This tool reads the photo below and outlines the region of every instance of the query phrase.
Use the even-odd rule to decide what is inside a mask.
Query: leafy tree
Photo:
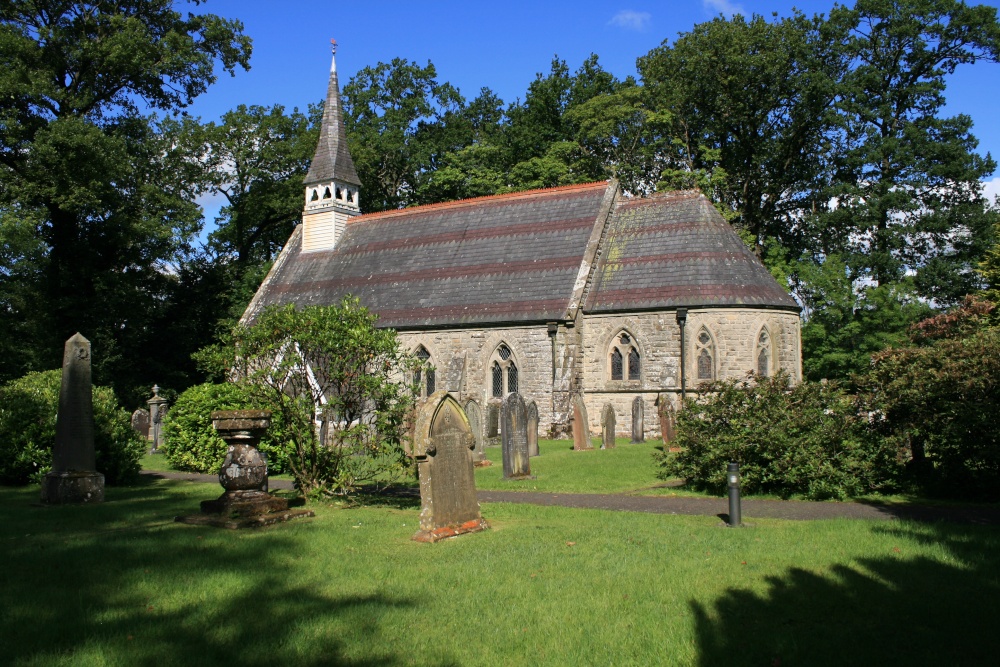
[[[203,363],[244,386],[253,404],[271,410],[283,422],[290,451],[287,465],[300,491],[308,497],[349,493],[362,484],[384,484],[392,481],[408,469],[403,447],[405,418],[413,402],[414,389],[397,381],[408,376],[410,360],[400,347],[394,330],[374,328],[376,317],[348,296],[338,305],[297,309],[293,306],[267,308],[252,325],[238,324],[222,344],[200,354]]]
[[[1000,476],[1000,440],[995,425],[1000,417],[1000,330],[995,323],[996,304],[968,298],[960,307],[924,321],[913,329],[912,343],[906,347],[886,350],[874,355],[872,370],[860,379],[861,392],[870,413],[877,416],[876,425],[885,439],[908,453],[912,473],[926,491],[950,497],[993,499]]]
[[[719,18],[698,25],[671,44],[667,42],[637,60],[652,110],[671,122],[670,142],[662,142],[661,188],[699,187],[715,200],[759,255],[763,255],[768,239],[775,239],[795,257],[810,241],[801,237],[801,212],[816,205],[816,191],[824,171],[824,138],[833,120],[830,112],[837,95],[837,83],[846,67],[840,25],[796,12],[792,17],[767,21],[762,16]]]
[[[447,83],[438,83],[436,69],[430,62],[423,68],[412,62],[397,58],[390,63],[382,63],[361,69],[343,88],[343,103],[349,148],[363,186],[362,208],[367,212],[399,208],[410,203],[410,195],[417,187],[422,173],[433,166],[437,157],[451,149],[464,147],[469,141],[455,139],[450,131],[455,124],[464,125],[460,112],[465,102],[458,90]]]
[[[19,267],[5,277],[19,280],[19,293],[38,296],[36,304],[19,312],[36,322],[31,327],[41,335],[22,343],[19,364],[45,367],[57,361],[64,340],[75,331],[84,330],[95,346],[95,378],[126,386],[135,380],[134,360],[151,341],[162,295],[169,280],[159,269],[182,253],[201,221],[181,158],[168,128],[141,114],[146,109],[173,111],[188,104],[214,80],[216,63],[231,73],[239,66],[246,68],[251,46],[239,23],[208,14],[182,16],[169,0],[128,0],[111,4],[40,0],[0,4],[0,211],[20,219],[18,234],[30,223],[37,245],[19,245],[25,251],[16,262],[33,262],[37,268]]]
[[[966,116],[940,117],[944,104],[945,77],[959,66],[983,60],[995,62],[1000,54],[1000,28],[994,7],[969,6],[955,0],[858,0],[853,10],[839,8],[832,13],[853,26],[846,43],[852,66],[840,82],[837,101],[838,125],[832,136],[833,182],[824,194],[838,205],[821,217],[822,233],[842,252],[856,274],[881,286],[898,282],[909,272],[920,295],[946,305],[975,289],[975,276],[970,270],[991,241],[992,218],[985,214],[979,181],[994,170],[995,162],[974,152],[977,143],[971,132],[972,120]]]

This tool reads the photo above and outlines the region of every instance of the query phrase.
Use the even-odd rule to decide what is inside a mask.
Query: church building
[[[592,430],[599,430],[599,416],[612,406],[620,436],[631,435],[634,411],[641,415],[646,437],[660,437],[660,417],[705,381],[784,371],[796,382],[801,379],[800,309],[705,197],[696,191],[667,192],[643,199],[626,196],[615,180],[528,191],[361,215],[359,204],[364,194],[347,146],[334,59],[318,147],[306,179],[304,214],[243,316],[246,322],[270,304],[330,305],[350,293],[378,316],[378,326],[396,328],[402,345],[434,367],[421,378],[424,395],[445,388],[464,405],[474,400],[485,417],[485,437],[497,435],[496,407],[507,393],[516,391],[537,405],[541,437],[560,437],[569,433],[573,398],[582,395]]]

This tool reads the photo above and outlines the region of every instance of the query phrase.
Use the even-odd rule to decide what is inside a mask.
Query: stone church
[[[613,407],[620,436],[632,434],[633,410],[640,412],[647,437],[660,434],[660,416],[705,380],[744,377],[750,370],[768,376],[782,369],[796,382],[801,378],[800,309],[704,196],[694,191],[669,192],[642,199],[625,196],[616,181],[581,184],[365,214],[358,208],[363,191],[347,146],[334,59],[318,147],[307,176],[302,224],[296,227],[243,316],[247,322],[269,304],[328,305],[351,293],[378,316],[379,325],[396,329],[403,345],[434,368],[420,378],[425,395],[446,388],[464,405],[473,399],[485,416],[486,437],[496,435],[496,407],[506,393],[516,391],[537,404],[540,433],[556,437],[569,433],[574,395],[582,395],[592,430],[598,430],[601,412]]]

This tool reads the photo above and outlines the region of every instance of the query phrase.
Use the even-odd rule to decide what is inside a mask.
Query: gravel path
[[[820,502],[744,499],[741,505],[743,519],[751,522],[753,518],[775,518],[795,520],[816,520],[840,518],[877,520],[904,519],[922,521],[943,521],[982,525],[1000,525],[1000,506],[961,506],[895,505],[853,502]],[[617,494],[580,494],[479,490],[478,495],[480,502],[502,502],[578,508],[670,514],[718,516],[728,514],[728,500],[723,498],[677,497],[654,497]],[[217,476],[186,473],[143,471],[144,475],[155,478],[217,483]],[[270,489],[292,489],[292,483],[286,480],[271,480]]]

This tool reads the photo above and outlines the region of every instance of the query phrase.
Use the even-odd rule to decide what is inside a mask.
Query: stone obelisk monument
[[[95,459],[93,405],[91,375],[91,346],[87,339],[77,332],[65,345],[52,468],[42,481],[41,502],[52,504],[81,503],[95,503],[104,501],[104,475],[96,471]]]

